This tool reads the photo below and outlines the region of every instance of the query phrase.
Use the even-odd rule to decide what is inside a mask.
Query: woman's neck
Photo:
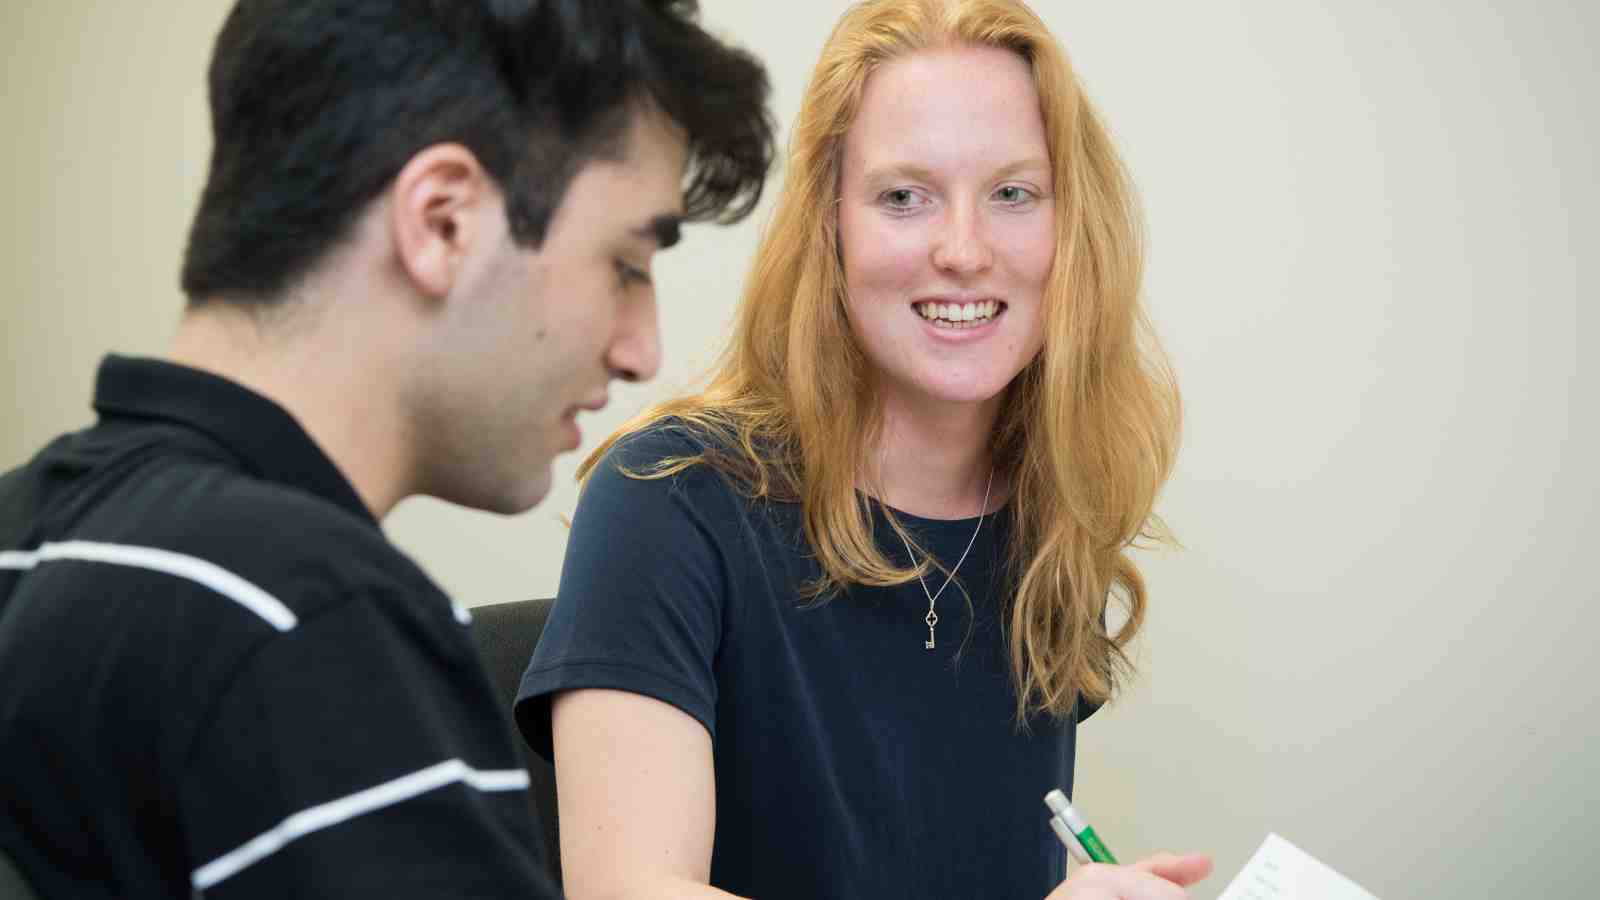
[[[899,404],[889,397],[885,402],[882,434],[874,455],[878,463],[875,481],[869,488],[881,501],[899,511],[931,519],[956,519],[973,517],[1002,506],[1009,493],[1004,473],[995,472],[987,509],[980,510],[993,466],[991,447],[993,431],[999,409],[999,398],[976,404]]]

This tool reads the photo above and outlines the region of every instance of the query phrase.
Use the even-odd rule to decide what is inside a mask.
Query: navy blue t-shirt
[[[855,588],[824,603],[805,603],[802,588],[822,573],[804,541],[797,504],[750,501],[719,471],[702,464],[660,481],[626,478],[618,465],[641,471],[661,459],[699,453],[703,444],[683,426],[669,423],[626,438],[598,466],[577,507],[555,607],[521,686],[516,717],[536,751],[551,756],[549,701],[554,692],[582,688],[622,689],[669,702],[701,722],[713,738],[717,814],[710,883],[736,894],[761,898],[1042,898],[1065,877],[1064,851],[1050,830],[1043,795],[1054,786],[1072,791],[1075,722],[1039,718],[1019,732],[1001,615],[1008,510],[985,519],[959,575],[973,607],[954,583],[938,600],[937,648],[928,651],[927,598],[916,581],[893,588]],[[978,519],[939,521],[897,513],[902,523],[948,567],[961,557]],[[893,560],[907,560],[903,544],[875,508],[877,541]],[[944,575],[932,574],[928,588],[938,590]]]

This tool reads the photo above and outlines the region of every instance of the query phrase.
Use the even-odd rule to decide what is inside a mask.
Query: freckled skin
[[[1043,342],[1042,302],[1055,251],[1054,210],[1047,144],[1029,66],[1015,54],[995,48],[950,48],[916,53],[885,65],[868,78],[859,115],[846,136],[841,176],[840,230],[852,328],[876,371],[888,404],[979,404],[993,401],[1038,352]],[[959,341],[938,332],[914,310],[913,301],[924,298],[1001,300],[1006,308],[990,324]]]

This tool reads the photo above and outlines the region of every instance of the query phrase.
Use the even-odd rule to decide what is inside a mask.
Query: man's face
[[[682,132],[661,113],[643,109],[635,115],[619,160],[591,159],[573,179],[538,251],[515,245],[503,225],[499,235],[487,235],[489,249],[466,264],[452,297],[444,353],[435,355],[437,371],[416,373],[431,412],[418,418],[430,433],[416,435],[426,451],[420,465],[424,491],[475,508],[514,514],[534,506],[549,492],[553,457],[579,447],[578,412],[603,407],[611,379],[646,380],[659,366],[660,348],[651,263],[655,253],[675,241],[682,208],[681,184],[687,148]]]

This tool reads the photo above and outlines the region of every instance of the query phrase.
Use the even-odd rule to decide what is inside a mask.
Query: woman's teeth
[[[962,304],[925,301],[914,304],[915,311],[938,327],[959,328],[985,323],[992,319],[1004,308],[999,301],[990,300]]]

